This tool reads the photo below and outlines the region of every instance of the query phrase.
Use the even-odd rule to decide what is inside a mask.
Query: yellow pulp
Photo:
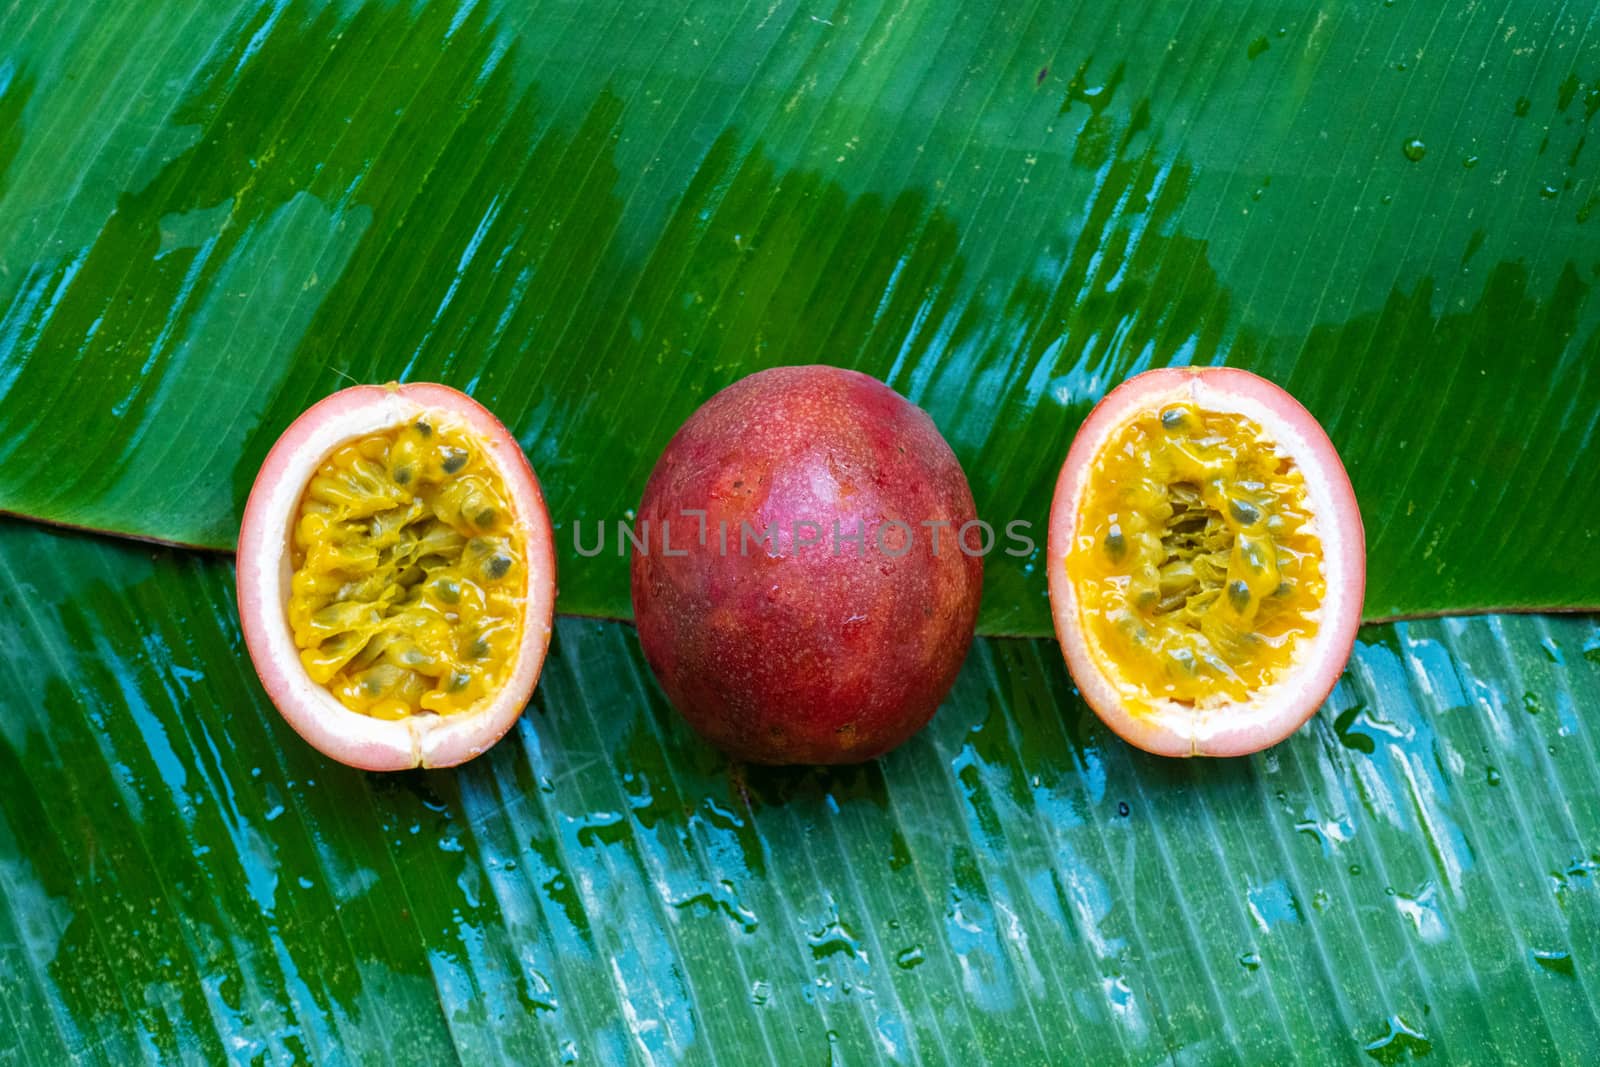
[[[1277,451],[1260,426],[1240,415],[1202,411],[1190,405],[1177,404],[1142,413],[1116,430],[1096,458],[1079,508],[1076,537],[1064,564],[1078,594],[1080,617],[1092,656],[1127,695],[1148,700],[1166,699],[1206,706],[1241,700],[1274,681],[1293,660],[1296,642],[1315,636],[1317,608],[1325,594],[1320,542],[1300,469]]]
[[[471,434],[426,418],[412,424],[353,440],[332,453],[313,476],[302,497],[291,540],[293,573],[287,616],[302,662],[312,678],[351,710],[386,720],[423,713],[454,714],[466,711],[500,687],[519,641],[526,579],[525,538],[514,522],[503,482]]]

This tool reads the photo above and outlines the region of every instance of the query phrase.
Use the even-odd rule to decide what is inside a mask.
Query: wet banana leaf
[[[266,704],[241,648],[228,561],[8,523],[0,540],[0,1058],[8,1062],[407,1062],[796,1063],[1331,1062],[1586,1062],[1600,1018],[1600,769],[1593,711],[1600,703],[1600,626],[1593,617],[1479,617],[1369,626],[1330,701],[1290,742],[1250,759],[1200,762],[1148,758],[1109,736],[1075,696],[1052,641],[980,639],[952,696],[926,732],[882,762],[837,771],[733,768],[694,739],[660,699],[627,625],[564,619],[533,706],[507,740],[459,771],[370,776],[319,758]]]
[[[533,457],[560,526],[564,610],[620,618],[629,608],[616,527],[598,557],[581,558],[572,537],[624,519],[665,439],[710,392],[755,369],[786,361],[843,363],[879,375],[931,412],[966,466],[985,517],[1044,524],[1055,472],[1079,421],[1110,384],[1153,364],[1229,362],[1262,371],[1302,398],[1345,452],[1372,541],[1369,617],[1485,607],[1600,605],[1600,468],[1592,460],[1600,400],[1600,142],[1600,13],[1585,4],[1172,3],[654,2],[86,0],[0,9],[0,510],[151,537],[227,548],[252,476],[275,435],[312,400],[353,380],[437,379],[467,390],[501,414]],[[1043,561],[993,557],[982,625],[990,633],[1048,633]]]

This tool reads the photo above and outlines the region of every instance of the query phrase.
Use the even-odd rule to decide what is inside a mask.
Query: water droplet
[[[1537,695],[1530,691],[1525,691],[1522,698],[1522,702],[1525,710],[1530,714],[1539,714],[1542,710],[1542,705]]]
[[[1420,938],[1429,944],[1443,941],[1447,936],[1447,932],[1437,899],[1437,887],[1431,882],[1426,882],[1410,895],[1395,894],[1394,898],[1397,909],[1411,924]]]
[[[763,980],[757,980],[751,985],[750,1000],[753,1005],[760,1006],[767,1004],[771,996],[771,988],[769,983]]]
[[[580,1058],[578,1047],[575,1042],[570,1039],[562,1042],[560,1046],[560,1062],[565,1065],[577,1063]]]
[[[843,954],[853,959],[862,959],[864,955],[858,941],[853,932],[841,921],[836,919],[820,929],[808,933],[808,940],[814,959],[821,961],[837,954]]]
[[[1249,887],[1245,895],[1251,916],[1262,931],[1268,931],[1280,924],[1299,924],[1302,920],[1299,906],[1287,882],[1282,879],[1277,879],[1260,886]]]
[[[1426,145],[1420,138],[1412,138],[1403,143],[1402,149],[1403,153],[1408,160],[1415,163],[1421,161],[1426,153]]]
[[[1239,955],[1238,960],[1239,964],[1247,971],[1253,972],[1259,970],[1261,966],[1261,958],[1258,952],[1248,951]]]
[[[1361,866],[1357,863],[1351,863],[1348,868],[1349,872],[1352,876],[1359,876],[1362,872]]]
[[[1546,971],[1568,977],[1575,977],[1576,971],[1574,961],[1570,952],[1558,950],[1535,950],[1530,950],[1530,954],[1535,963]]]
[[[1558,190],[1553,184],[1545,183],[1540,190],[1540,196],[1544,199],[1555,199],[1558,195]]]
[[[755,932],[759,926],[759,918],[739,899],[734,885],[730,880],[721,879],[698,892],[669,902],[675,909],[693,909],[706,912],[719,912],[739,926],[747,934]]]
[[[1133,1006],[1134,1002],[1133,992],[1125,977],[1121,976],[1102,978],[1102,985],[1103,991],[1115,1012],[1119,1015],[1126,1015]]]
[[[1380,736],[1393,741],[1407,741],[1413,733],[1410,729],[1379,717],[1363,703],[1357,703],[1339,714],[1335,719],[1334,728],[1341,743],[1346,747],[1369,754],[1374,753]]]
[[[1502,780],[1502,775],[1495,767],[1491,766],[1487,768],[1486,780],[1489,786],[1493,787],[1501,785]]]
[[[1353,839],[1355,832],[1355,825],[1345,816],[1340,816],[1332,819],[1324,820],[1313,818],[1302,819],[1293,825],[1296,832],[1305,834],[1318,842],[1324,856],[1331,856],[1340,845]]]
[[[1127,802],[1123,801],[1118,803],[1118,816],[1127,817],[1130,813],[1130,808]]]
[[[613,811],[597,811],[591,813],[580,823],[576,832],[576,838],[579,845],[590,847],[605,844],[614,844],[623,840],[627,833],[627,826],[622,813]]]
[[[1465,169],[1472,169],[1479,163],[1479,156],[1473,154],[1465,157],[1462,164]]]
[[[925,951],[921,945],[914,945],[896,954],[895,963],[904,970],[911,970],[922,964],[926,959]]]
[[[1370,1057],[1382,1064],[1400,1063],[1425,1056],[1432,1051],[1432,1042],[1424,1033],[1409,1024],[1400,1015],[1391,1015],[1385,1021],[1386,1033],[1364,1044],[1363,1048]]]

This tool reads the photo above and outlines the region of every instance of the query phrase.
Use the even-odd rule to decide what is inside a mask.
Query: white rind
[[[1231,368],[1186,368],[1151,371],[1126,381],[1098,404],[1075,438],[1057,484],[1049,535],[1050,590],[1055,626],[1068,666],[1086,701],[1122,737],[1141,748],[1164,755],[1238,755],[1259,750],[1287,737],[1310,717],[1335,684],[1347,660],[1360,622],[1365,575],[1364,535],[1352,488],[1331,442],[1312,416],[1285,392],[1258,376]],[[1201,708],[1162,698],[1143,700],[1143,708],[1130,708],[1122,687],[1100,666],[1111,659],[1090,648],[1074,583],[1066,576],[1064,562],[1076,534],[1076,521],[1095,461],[1109,437],[1139,413],[1183,400],[1207,411],[1238,414],[1253,421],[1304,472],[1308,501],[1322,545],[1326,594],[1317,611],[1317,636],[1296,648],[1293,662],[1278,681],[1246,701]]]
[[[238,549],[238,595],[246,644],[269,696],[290,725],[318,750],[349,765],[374,770],[451,766],[479,754],[501,737],[519,717],[536,683],[550,639],[555,591],[553,537],[540,488],[521,448],[493,416],[465,395],[443,386],[420,384],[399,386],[358,386],[338,392],[310,408],[280,437],[263,464],[247,504]],[[486,707],[453,716],[416,716],[400,721],[379,720],[349,710],[304,671],[286,616],[292,570],[290,555],[291,528],[305,486],[329,454],[351,439],[403,425],[425,415],[437,423],[458,422],[471,430],[506,484],[519,526],[526,531],[528,560],[522,637],[505,683]]]

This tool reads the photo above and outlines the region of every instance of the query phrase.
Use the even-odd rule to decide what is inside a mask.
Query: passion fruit
[[[1327,697],[1351,654],[1361,615],[1365,581],[1364,530],[1350,481],[1329,438],[1310,413],[1281,388],[1244,370],[1216,367],[1153,370],[1133,377],[1107,395],[1080,428],[1059,475],[1049,520],[1049,589],[1056,631],[1070,671],[1086,701],[1112,730],[1136,746],[1158,754],[1229,756],[1259,751],[1294,733]]]
[[[631,572],[633,606],[643,653],[671,701],[696,732],[737,759],[769,764],[862,762],[905,742],[929,720],[954,682],[973,635],[983,579],[972,494],[959,463],[927,414],[873,377],[825,365],[769,369],[738,381],[710,398],[673,436],[648,480],[637,516]]]
[[[238,544],[238,600],[246,646],[268,695],[288,723],[319,751],[349,765],[373,771],[456,765],[486,750],[516,722],[536,683],[550,638],[555,592],[555,560],[549,518],[536,477],[520,447],[496,418],[470,397],[437,383],[349,387],[313,405],[285,430],[264,460],[247,502]]]

